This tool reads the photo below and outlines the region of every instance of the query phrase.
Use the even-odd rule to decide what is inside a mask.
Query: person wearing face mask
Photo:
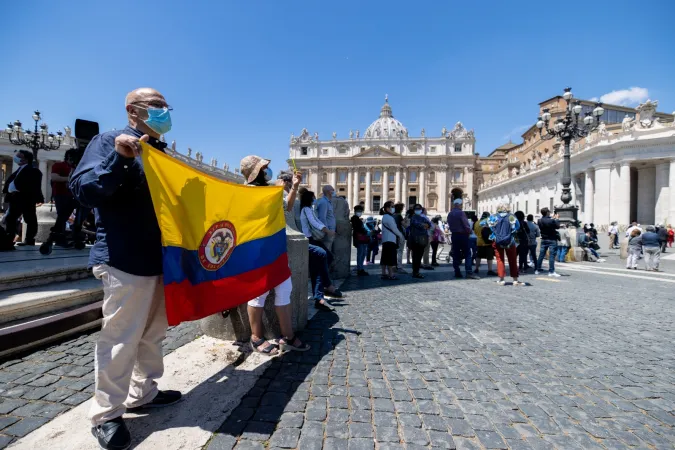
[[[382,253],[380,261],[382,272],[382,280],[396,280],[397,278],[394,274],[397,264],[397,250],[399,245],[403,245],[404,240],[404,236],[399,230],[396,224],[396,221],[393,215],[395,212],[394,202],[388,200],[380,211],[382,218]]]
[[[79,203],[96,210],[97,240],[90,252],[89,263],[94,275],[102,281],[104,290],[102,327],[97,341],[95,355],[95,390],[89,414],[93,426],[92,433],[102,449],[125,449],[131,445],[131,436],[122,418],[125,411],[137,411],[168,406],[182,399],[179,391],[158,391],[156,379],[161,377],[164,369],[162,347],[168,325],[165,311],[161,235],[142,163],[140,142],[145,142],[162,152],[167,145],[159,138],[171,129],[170,108],[162,94],[152,88],[139,88],[128,94],[124,102],[129,124],[123,129],[101,133],[91,140],[70,179],[70,189]]]
[[[357,276],[368,276],[369,274],[364,269],[364,262],[367,254],[370,237],[368,232],[361,218],[363,214],[363,207],[359,205],[354,207],[354,214],[350,220],[352,228],[353,238],[353,244],[357,251]]]
[[[428,230],[431,229],[432,224],[423,214],[423,207],[419,204],[415,204],[412,210],[413,212],[410,219],[410,229],[407,243],[412,253],[412,266],[413,272],[412,277],[420,279],[424,278],[420,271],[423,254],[424,250],[429,243],[429,237]]]
[[[333,187],[329,185],[325,185],[322,189],[323,196],[316,201],[315,208],[318,220],[324,224],[325,224],[329,231],[336,232],[336,219],[332,203],[332,199],[335,195],[335,191]],[[324,245],[327,251],[332,251],[332,246],[334,238],[334,234],[332,235],[326,234],[323,240]]]
[[[463,200],[459,198],[453,200],[453,209],[448,215],[447,221],[451,232],[452,253],[453,265],[456,278],[463,278],[460,268],[462,256],[465,261],[466,278],[473,279],[480,279],[477,275],[473,274],[470,241],[471,227],[465,214],[462,209]]]
[[[42,172],[33,166],[33,154],[26,150],[20,150],[14,154],[14,163],[19,167],[8,179],[3,190],[5,200],[10,206],[5,219],[7,230],[5,241],[0,243],[0,250],[14,250],[14,239],[17,232],[17,222],[22,216],[27,228],[25,241],[17,245],[31,246],[35,245],[35,237],[37,233],[37,226],[36,205],[45,202],[41,189]]]

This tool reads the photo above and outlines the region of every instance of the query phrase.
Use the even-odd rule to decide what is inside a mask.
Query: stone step
[[[0,292],[0,357],[25,350],[95,326],[100,325],[103,290],[101,282],[93,278],[84,278],[45,285],[4,291]]]
[[[0,252],[0,291],[4,291],[45,285],[56,282],[62,282],[90,277],[92,273],[87,269],[88,255],[88,250],[79,251],[73,250],[57,249],[50,255],[41,255],[36,248],[22,249],[11,252]]]

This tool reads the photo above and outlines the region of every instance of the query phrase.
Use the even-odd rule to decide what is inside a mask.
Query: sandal
[[[296,336],[292,336],[294,337],[291,339],[282,338],[278,340],[279,347],[281,352],[294,351],[304,352],[309,350],[311,347],[306,343],[301,342]]]
[[[327,312],[332,312],[336,310],[327,304],[321,301],[315,301],[315,303],[314,305],[316,309]]]
[[[273,344],[268,343],[269,345],[261,349],[258,348],[267,342],[263,337],[258,340],[254,340],[251,337],[250,344],[252,348],[255,352],[268,355],[273,356],[277,354],[277,346]]]

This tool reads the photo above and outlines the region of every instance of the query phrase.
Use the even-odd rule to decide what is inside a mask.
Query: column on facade
[[[337,189],[337,169],[333,168],[331,169],[330,170],[330,179],[329,179],[331,186],[335,189]]]
[[[669,168],[669,189],[670,193],[669,198],[669,211],[667,216],[659,222],[673,223],[675,218],[675,159],[670,161]]]
[[[389,169],[388,167],[384,167],[382,171],[382,177],[381,186],[382,190],[381,197],[381,205],[385,205],[383,204],[388,201],[388,188],[389,190],[388,181],[388,177]]]
[[[609,165],[603,165],[595,168],[595,176],[594,185],[595,189],[593,219],[595,225],[605,225],[610,223],[610,173],[612,171]]]
[[[655,222],[659,223],[668,220],[672,223],[674,221],[675,217],[669,216],[669,209],[671,193],[675,193],[675,189],[673,184],[669,184],[669,163],[663,163],[657,165],[655,169]]]
[[[48,185],[51,175],[48,171],[48,167],[47,160],[41,159],[39,162],[39,169],[42,174],[41,187],[42,192],[45,198],[45,201],[49,201],[50,197],[48,195],[48,188],[47,190]]]
[[[627,225],[631,222],[630,211],[631,184],[630,169],[630,162],[621,162],[617,168],[616,172],[618,176],[616,188],[612,183],[612,190],[610,194],[610,200],[613,206],[613,210],[611,210],[612,217],[610,217],[610,221],[617,221],[621,225]]]
[[[656,172],[655,167],[643,167],[638,169],[637,174],[637,221],[642,224],[650,224],[655,223],[655,176]]]
[[[318,168],[317,168],[310,169],[311,191],[312,190],[318,198],[319,194],[320,196],[320,176]]]
[[[447,195],[448,191],[447,182],[447,166],[443,165],[437,172],[438,198],[438,205],[437,210],[440,212],[448,212],[447,203]]]
[[[350,167],[347,171],[347,201],[353,209],[353,207],[359,203],[354,203],[353,179],[353,172],[351,168]]]
[[[372,172],[370,168],[366,168],[366,177],[365,198],[365,202],[366,208],[365,206],[367,212],[372,213]]]
[[[428,207],[426,199],[426,167],[420,167],[419,170],[418,184],[419,188],[418,187],[419,196],[418,203],[420,203],[423,207],[427,208]]]
[[[473,195],[473,175],[474,167],[466,167],[464,171],[464,175],[466,183],[466,191],[467,197],[470,202],[470,209],[475,209],[473,202],[474,202]]]
[[[592,167],[585,172],[584,193],[584,223],[593,223],[594,219],[593,217],[594,209],[594,173],[595,171]]]
[[[360,175],[359,170],[360,169],[357,168],[353,169],[353,202],[354,206],[358,205],[359,204],[360,192],[360,188],[359,181]]]
[[[401,169],[401,200],[404,205],[406,210],[409,208],[408,181],[408,170],[406,166]]]
[[[395,179],[395,202],[400,204],[401,200],[401,168],[397,166],[396,170]]]

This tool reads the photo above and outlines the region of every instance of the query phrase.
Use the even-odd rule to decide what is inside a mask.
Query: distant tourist
[[[550,216],[550,210],[546,207],[541,209],[542,218],[541,218],[538,223],[541,235],[540,252],[535,271],[535,274],[539,274],[542,270],[543,261],[547,251],[549,254],[549,277],[559,277],[560,275],[555,272],[555,258],[557,249],[558,235],[558,230],[560,227],[560,222],[557,220],[559,215]]]
[[[659,271],[661,248],[660,236],[656,232],[656,228],[652,225],[646,226],[646,232],[641,235],[642,239],[643,252],[645,261],[645,267],[647,271]]]
[[[381,279],[386,280],[395,280],[398,278],[394,275],[397,265],[397,251],[399,245],[404,245],[405,237],[398,229],[393,215],[395,210],[393,201],[386,201],[380,212],[382,216],[382,253],[380,261],[382,273]]]
[[[614,249],[619,246],[618,245],[618,233],[619,233],[618,229],[617,222],[612,222],[608,230],[609,242],[609,247],[610,249]]]
[[[532,264],[536,270],[537,262],[537,258],[536,251],[538,244],[537,240],[540,236],[540,230],[538,226],[534,221],[534,217],[531,213],[527,216],[528,234],[528,247],[530,258]]]
[[[440,218],[436,217],[431,220],[434,226],[433,233],[431,239],[432,261],[431,266],[439,266],[437,260],[437,256],[438,248],[440,244],[444,243],[444,234],[442,230],[442,226],[439,224]]]
[[[675,231],[670,224],[669,224],[667,228],[668,230],[668,236],[667,241],[669,249],[670,248],[672,248],[673,243],[675,240]]]
[[[497,260],[497,273],[499,277],[498,284],[505,285],[505,277],[506,273],[505,262],[505,258],[508,259],[510,275],[512,277],[514,286],[520,286],[526,284],[519,281],[519,272],[518,267],[516,237],[520,224],[516,217],[510,213],[508,205],[504,204],[498,206],[497,213],[488,217],[482,222],[489,226],[492,233],[489,239],[493,241],[494,254]]]
[[[559,230],[559,238],[557,242],[557,252],[556,256],[558,262],[563,263],[566,261],[566,257],[571,245],[570,239],[570,235],[566,225],[562,224]]]
[[[525,218],[524,212],[520,211],[516,211],[514,215],[519,223],[519,228],[517,234],[518,267],[521,274],[526,273],[529,268],[527,261],[529,250],[529,241],[528,236],[529,228]]]
[[[469,237],[471,233],[471,228],[467,218],[462,209],[462,199],[457,199],[453,200],[453,207],[447,218],[451,234],[453,266],[455,274],[455,278],[463,278],[460,268],[460,265],[463,257],[465,260],[465,267],[466,277],[472,279],[479,279],[479,277],[473,273],[470,244]]]
[[[325,185],[322,190],[323,194],[321,198],[317,199],[314,207],[318,220],[326,225],[327,229],[333,232],[332,234],[326,233],[323,240],[325,249],[330,252],[332,251],[332,246],[335,235],[336,227],[337,222],[332,203],[332,199],[335,194],[333,187],[329,185]]]
[[[407,229],[409,226],[409,219],[403,216],[403,211],[406,206],[402,203],[398,203],[394,205],[395,211],[394,216],[398,228],[401,233],[406,236]],[[403,267],[403,254],[405,250],[406,245],[399,245],[399,248],[397,250],[397,273],[401,273],[404,274],[408,273]]]
[[[628,253],[626,265],[626,269],[632,269],[637,270],[637,264],[641,254],[642,248],[642,242],[641,231],[635,227],[631,232],[628,238],[628,245],[627,249]]]
[[[408,247],[411,251],[412,255],[412,267],[413,273],[411,277],[421,279],[425,277],[420,272],[423,253],[428,244],[429,238],[428,231],[432,225],[430,221],[423,215],[423,206],[417,203],[412,209],[413,213],[410,219],[410,228],[407,243]]]
[[[663,224],[658,226],[657,233],[659,238],[659,242],[661,247],[661,252],[664,253],[666,252],[666,248],[668,240],[668,230]]]
[[[485,220],[490,217],[490,212],[483,212],[480,220],[473,224],[473,229],[477,237],[477,255],[475,261],[475,267],[474,274],[479,275],[480,263],[482,259],[486,259],[488,268],[487,275],[490,276],[497,276],[497,273],[493,271],[493,261],[495,253],[492,244],[494,243],[490,239],[491,231]]]
[[[370,241],[370,233],[366,228],[361,217],[363,214],[363,207],[359,205],[354,207],[354,214],[350,220],[352,228],[353,240],[353,244],[357,251],[357,275],[362,276],[370,275],[364,270],[364,264],[367,254]]]

